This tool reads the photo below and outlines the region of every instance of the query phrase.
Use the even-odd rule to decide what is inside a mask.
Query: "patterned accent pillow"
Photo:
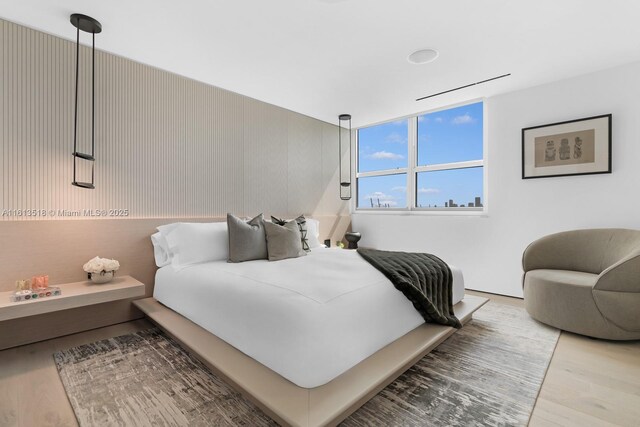
[[[301,215],[293,220],[285,220],[272,216],[271,217],[272,222],[278,225],[283,226],[288,222],[295,221],[298,225],[300,231],[302,247],[304,251],[308,252],[312,251],[311,250],[308,243],[306,219],[305,219],[304,215]]]

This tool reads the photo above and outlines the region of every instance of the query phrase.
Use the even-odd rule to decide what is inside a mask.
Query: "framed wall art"
[[[611,173],[611,136],[612,114],[598,116],[532,127],[522,129],[522,179],[578,175]]]

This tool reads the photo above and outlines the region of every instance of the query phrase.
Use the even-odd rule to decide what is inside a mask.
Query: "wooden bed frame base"
[[[383,348],[325,385],[310,389],[299,387],[233,347],[211,333],[150,297],[134,301],[135,305],[163,330],[226,382],[245,396],[281,425],[301,427],[334,426],[338,424],[455,332],[454,328],[432,324],[424,324]],[[453,306],[456,314],[463,324],[470,320],[474,312],[486,303],[488,299],[466,295],[464,300]]]

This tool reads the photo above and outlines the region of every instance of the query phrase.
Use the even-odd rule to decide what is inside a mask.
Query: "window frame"
[[[354,153],[354,177],[356,190],[352,205],[352,211],[358,213],[369,213],[445,215],[487,216],[488,212],[487,151],[487,103],[484,97],[467,101],[406,116],[372,124],[354,129],[355,136]],[[467,105],[475,104],[482,102],[483,116],[483,159],[444,163],[422,166],[418,165],[418,117]],[[482,193],[483,206],[479,208],[473,207],[417,207],[417,173],[445,170],[467,169],[467,168],[483,167],[483,189]],[[401,168],[362,172],[359,172],[359,133],[360,129],[376,126],[398,121],[399,120],[408,120],[407,167]],[[407,206],[394,208],[362,207],[358,206],[359,194],[359,178],[375,177],[402,174],[406,174],[407,183],[406,198]]]

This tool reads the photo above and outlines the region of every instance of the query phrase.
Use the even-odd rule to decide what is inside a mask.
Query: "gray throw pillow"
[[[228,262],[240,262],[261,259],[267,259],[267,247],[265,235],[263,214],[259,215],[247,222],[231,214],[227,214],[227,218],[229,241],[229,255]]]
[[[299,227],[295,220],[287,223],[283,226],[268,222],[264,223],[266,234],[269,261],[284,260],[282,259],[293,258],[307,255],[302,247],[301,238]]]

